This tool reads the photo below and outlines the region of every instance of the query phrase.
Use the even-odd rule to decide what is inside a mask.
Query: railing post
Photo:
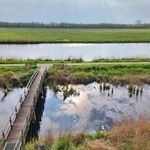
[[[12,127],[12,122],[11,117],[9,117],[10,127]]]
[[[2,132],[2,137],[5,143],[5,134],[3,130]]]
[[[22,95],[19,100],[20,104],[22,104]]]
[[[21,131],[22,133],[22,143],[24,143],[24,139],[23,130]]]
[[[17,106],[15,106],[15,112],[17,116]]]

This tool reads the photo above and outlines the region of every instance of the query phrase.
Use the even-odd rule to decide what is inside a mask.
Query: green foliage
[[[0,67],[0,87],[5,89],[14,88],[12,87],[26,86],[27,83],[35,70],[35,68],[23,67]]]
[[[68,137],[61,137],[55,141],[53,145],[52,146],[52,150],[73,150],[74,148],[72,141],[70,136],[66,136]]]
[[[86,137],[91,140],[102,139],[103,139],[107,140],[108,138],[108,132],[98,132],[91,134],[87,134]]]
[[[33,140],[31,141],[24,146],[24,150],[36,150],[37,146],[39,145],[39,141],[37,140]]]
[[[58,84],[70,84],[68,83],[75,84],[86,84],[94,82],[94,81],[99,82],[99,81],[104,82],[123,82],[129,84],[129,79],[134,78],[130,81],[135,81],[135,78],[141,82],[142,83],[150,83],[149,76],[150,78],[150,65],[148,64],[139,64],[135,65],[131,64],[106,64],[103,64],[99,65],[95,65],[75,66],[67,66],[62,69],[60,68],[49,68],[49,77],[50,81],[52,81]],[[122,78],[126,75],[128,75],[128,77],[124,78]],[[121,76],[121,80],[120,78]]]
[[[118,59],[120,58],[116,59],[111,59],[105,58],[107,59],[101,58],[97,59],[99,58],[95,59],[93,59],[92,62],[150,62],[150,58],[147,58],[137,57],[135,58],[122,58]]]
[[[36,29],[30,28],[26,29],[22,28],[19,29],[15,28],[1,28],[0,31],[0,43],[82,43],[126,43],[133,42],[131,43],[146,42],[150,42],[150,29],[123,29],[106,29],[108,30],[102,29],[89,29],[85,30],[81,29]]]

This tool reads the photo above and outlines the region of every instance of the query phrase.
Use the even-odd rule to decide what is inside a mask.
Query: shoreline
[[[50,42],[38,41],[33,42],[35,41],[17,41],[19,42],[13,41],[7,41],[9,42],[5,41],[7,42],[3,41],[0,41],[0,45],[7,45],[5,44],[10,45],[22,45],[31,44],[29,45],[36,44],[59,44],[57,45],[62,44],[150,44],[150,41],[135,41],[137,42],[130,41],[120,42],[112,41],[108,42],[110,41],[106,42],[85,42],[87,41],[80,42],[74,41],[76,42],[66,42],[62,41],[62,42],[60,41],[56,42],[58,41],[52,42],[54,41]]]

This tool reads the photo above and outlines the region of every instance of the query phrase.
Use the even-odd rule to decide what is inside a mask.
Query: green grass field
[[[124,43],[131,42],[135,43],[142,42],[150,42],[150,29],[88,29],[39,29],[23,29],[5,28],[1,28],[0,31],[0,43],[106,43],[104,42],[112,43],[116,42],[117,43]]]

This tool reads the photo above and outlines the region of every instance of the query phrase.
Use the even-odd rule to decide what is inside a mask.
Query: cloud
[[[138,19],[144,20],[142,21],[144,22],[149,22],[150,20],[148,10],[149,12],[150,6],[150,1],[142,0],[130,1],[132,0],[123,0],[125,1],[119,0],[74,0],[31,0],[0,0],[0,20],[7,21],[22,21],[29,22],[27,21],[42,22],[71,22],[86,23],[109,22],[120,22],[133,23]]]

